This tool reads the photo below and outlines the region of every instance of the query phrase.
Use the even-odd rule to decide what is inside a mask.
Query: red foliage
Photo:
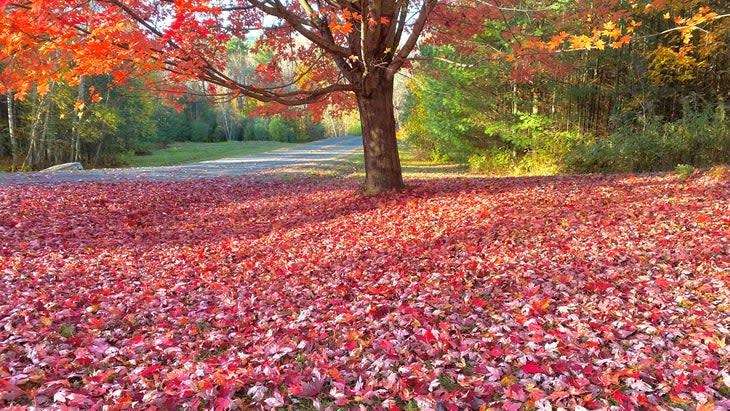
[[[621,176],[418,181],[406,192],[363,198],[351,182],[262,183],[234,180],[9,187],[0,190],[0,405],[95,407],[174,409],[184,407],[270,409],[280,406],[396,410],[411,400],[423,410],[442,409],[599,408],[617,404],[623,409],[655,409],[659,406],[726,410],[730,362],[730,196],[730,185],[696,178],[682,183],[670,176],[636,177]]]

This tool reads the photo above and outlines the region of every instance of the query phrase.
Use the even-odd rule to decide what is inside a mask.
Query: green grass
[[[468,175],[469,171],[467,166],[459,164],[421,160],[416,157],[408,144],[402,141],[398,141],[399,149],[399,155],[401,162],[402,171],[405,178],[426,178],[455,177]],[[364,177],[364,159],[363,154],[356,154],[349,159],[349,163],[341,168],[341,171],[348,172],[355,170],[351,175]]]
[[[404,177],[441,177],[460,176],[468,173],[468,167],[460,164],[439,162],[419,159],[415,156],[412,150],[407,143],[399,141],[399,154],[401,161],[402,170]]]
[[[295,144],[266,141],[233,141],[229,142],[208,143],[188,142],[173,143],[169,147],[158,150],[149,155],[123,157],[123,161],[130,167],[142,167],[167,166],[232,157],[247,155],[271,151],[282,148],[295,146]]]

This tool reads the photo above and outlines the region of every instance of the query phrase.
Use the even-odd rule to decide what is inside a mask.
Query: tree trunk
[[[229,119],[230,113],[230,103],[223,107],[222,116],[224,124],[224,130],[226,137],[226,141],[232,141],[233,139],[232,121],[233,120]]]
[[[38,146],[38,139],[40,131],[42,111],[44,104],[44,98],[38,95],[37,91],[34,91],[32,103],[33,107],[32,112],[32,119],[30,140],[26,157],[23,163],[22,169],[38,169],[40,148]]]
[[[76,162],[80,161],[80,139],[81,141],[80,129],[81,123],[85,108],[80,108],[78,114],[78,118],[74,119],[74,125],[72,128],[72,136],[71,149],[70,162]],[[85,103],[86,81],[85,77],[81,75],[78,87],[77,101]]]
[[[50,82],[49,90],[45,97],[45,110],[43,114],[43,124],[39,143],[38,158],[39,163],[45,165],[49,165],[49,145],[48,138],[50,115],[52,107],[52,103],[55,86],[55,82]]]
[[[393,81],[382,79],[376,87],[371,88],[369,93],[357,92],[357,99],[359,108],[362,131],[365,161],[366,179],[365,189],[366,193],[373,194],[396,189],[400,189],[404,187],[396,138],[396,130],[393,101]]]
[[[12,91],[8,91],[7,95],[8,117],[8,127],[11,149],[12,162],[11,169],[13,171],[15,171],[18,165],[19,154],[18,151],[18,146],[16,134],[16,127],[14,105],[14,94]]]
[[[98,162],[100,158],[101,151],[104,140],[104,137],[101,137],[97,146],[94,159],[93,162],[94,167],[96,167],[98,166]]]
[[[42,133],[43,113],[46,99],[50,99],[48,95],[43,96],[39,95],[37,91],[33,91],[33,121],[30,128],[30,142],[28,146],[28,153],[23,164],[23,168],[27,167],[33,170],[40,168],[43,165],[42,158],[45,147],[42,146],[43,142],[40,141]]]

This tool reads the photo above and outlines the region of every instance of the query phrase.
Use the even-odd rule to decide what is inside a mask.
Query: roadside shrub
[[[211,128],[210,124],[202,120],[193,120],[190,125],[190,136],[192,141],[201,142],[208,141],[211,132]]]
[[[516,164],[514,154],[506,149],[503,148],[491,150],[483,154],[472,155],[468,160],[469,167],[472,172],[483,174],[502,176],[512,174]]]
[[[176,112],[172,107],[164,105],[160,105],[155,109],[156,125],[156,140],[160,142],[186,141],[190,139],[190,129],[186,127],[187,121],[183,113]]]
[[[268,127],[268,133],[271,139],[271,140],[281,142],[297,142],[297,131],[290,121],[277,117],[275,117],[270,119]]]
[[[362,135],[362,129],[360,121],[358,121],[349,126],[346,132],[347,135],[358,136]]]
[[[695,169],[692,165],[684,164],[679,164],[675,167],[674,172],[674,174],[677,175],[679,179],[683,181],[688,179],[691,176]]]
[[[252,119],[247,119],[244,125],[244,140],[251,140],[264,141],[270,139],[268,128],[268,123],[265,119],[261,118],[250,118]]]
[[[579,146],[567,156],[566,165],[571,172],[633,172],[666,171],[674,169],[679,164],[700,168],[705,168],[713,165],[730,161],[730,126],[724,108],[721,104],[716,110],[689,112],[676,122],[664,122],[656,116],[621,127],[606,140],[593,141]]]
[[[296,138],[296,142],[306,142],[318,140],[322,139],[326,137],[326,131],[324,125],[320,122],[316,122],[308,120],[301,122],[304,124],[297,129]]]
[[[160,145],[149,141],[137,141],[131,149],[131,150],[134,155],[151,155]]]

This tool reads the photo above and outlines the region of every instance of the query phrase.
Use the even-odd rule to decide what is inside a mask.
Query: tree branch
[[[346,57],[349,55],[349,50],[334,43],[306,28],[309,23],[301,17],[286,9],[286,7],[277,0],[273,2],[273,5],[268,5],[259,0],[247,0],[257,8],[271,15],[285,20],[291,25],[293,29],[312,42],[327,51],[331,54]]]
[[[400,69],[415,46],[426,23],[431,12],[437,4],[437,0],[425,0],[417,19],[407,40],[394,56],[393,60],[389,65],[386,71],[388,77],[392,79],[395,73]]]

